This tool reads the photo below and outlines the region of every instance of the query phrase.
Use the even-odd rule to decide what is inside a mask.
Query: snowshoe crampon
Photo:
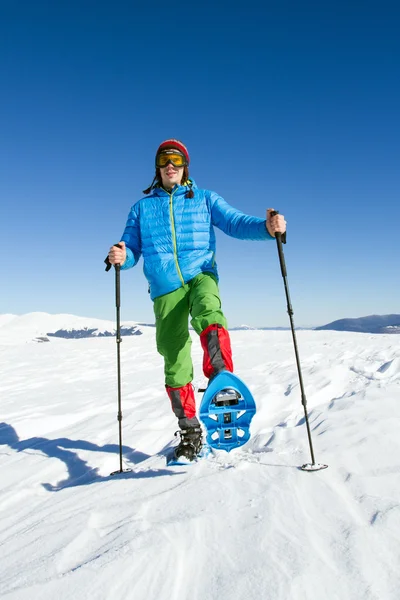
[[[200,418],[205,426],[207,433],[206,441],[211,448],[224,450],[228,452],[245,444],[250,438],[250,423],[256,411],[255,401],[250,391],[243,381],[231,372],[223,371],[212,379],[204,393],[200,408]]]

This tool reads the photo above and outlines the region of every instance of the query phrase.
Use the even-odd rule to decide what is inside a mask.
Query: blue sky
[[[339,318],[400,312],[399,242],[400,206],[400,10],[396,2],[250,2],[153,3],[85,1],[80,2],[0,2],[0,70],[2,75],[0,145],[0,236],[3,248],[0,313],[51,312],[115,319],[114,274],[104,272],[103,260],[110,245],[120,239],[130,207],[152,181],[155,149],[167,137],[183,139],[191,154],[191,175],[200,187],[215,190],[234,206],[249,214],[264,216],[266,207],[278,208],[288,221],[288,244],[284,247],[295,323],[299,326],[320,325]],[[230,325],[288,326],[285,297],[275,243],[242,242],[217,233],[217,257],[223,306]],[[153,322],[153,313],[141,264],[122,275],[122,319]]]

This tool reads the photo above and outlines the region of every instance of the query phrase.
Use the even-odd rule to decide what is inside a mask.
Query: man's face
[[[162,179],[163,187],[171,189],[175,185],[181,185],[184,169],[184,167],[175,167],[173,164],[169,163],[166,167],[160,168],[161,177]]]

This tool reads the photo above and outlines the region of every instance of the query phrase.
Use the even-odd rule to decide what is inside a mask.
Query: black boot
[[[174,452],[176,459],[183,457],[190,461],[194,461],[199,454],[202,448],[202,432],[201,427],[187,427],[186,429],[182,429],[176,432],[174,436],[181,435],[181,440]]]

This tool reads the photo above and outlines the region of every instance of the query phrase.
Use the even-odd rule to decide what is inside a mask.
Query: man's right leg
[[[193,378],[193,367],[191,357],[191,339],[188,328],[189,309],[188,288],[185,286],[165,295],[156,298],[154,302],[154,309],[156,320],[156,334],[157,350],[164,358],[164,367],[166,388],[174,413],[178,419],[179,427],[184,430],[189,427],[200,427],[199,421],[196,416],[196,410],[194,392],[191,382]]]

